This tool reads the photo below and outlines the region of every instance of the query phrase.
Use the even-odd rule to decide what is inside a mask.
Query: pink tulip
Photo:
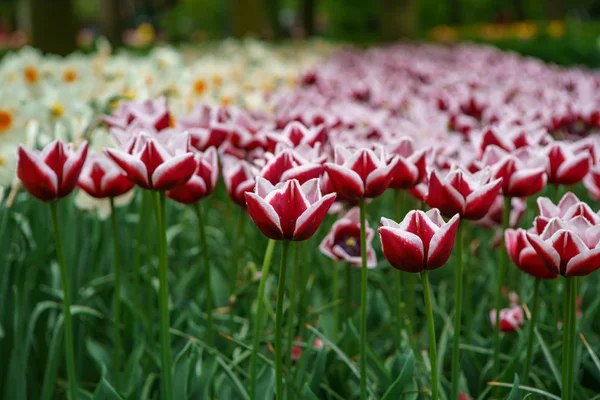
[[[100,198],[108,198],[121,196],[133,188],[135,184],[127,176],[114,162],[106,156],[92,151],[88,156],[83,168],[79,177],[78,186],[93,197]]]
[[[505,332],[513,332],[519,330],[523,326],[524,322],[524,318],[523,311],[521,307],[517,305],[510,308],[500,309],[500,331]],[[496,309],[492,309],[490,312],[490,319],[492,326],[496,326]]]
[[[194,155],[195,162],[197,166],[195,171],[191,178],[184,184],[167,191],[167,197],[180,203],[187,204],[192,204],[212,193],[216,186],[219,174],[217,151],[214,147],[211,147],[203,153],[197,151]]]

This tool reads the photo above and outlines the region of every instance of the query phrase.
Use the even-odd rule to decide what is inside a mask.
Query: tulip
[[[588,191],[590,197],[596,201],[600,201],[600,165],[596,165],[591,168],[588,174],[583,181],[584,185]]]
[[[438,396],[439,372],[437,364],[436,343],[428,271],[441,267],[449,259],[454,243],[459,223],[459,217],[457,213],[446,223],[442,218],[438,209],[432,209],[427,212],[416,210],[410,211],[405,217],[403,221],[399,224],[389,219],[382,217],[379,232],[384,256],[393,267],[406,272],[421,273],[423,280],[424,294],[427,312],[428,329],[430,344],[430,358],[432,374],[432,399],[437,400]]]
[[[303,157],[296,151],[290,148],[285,148],[279,144],[275,154],[267,153],[266,164],[259,174],[274,185],[278,183],[293,179],[297,180],[302,184],[311,179],[318,178],[322,175],[324,169],[322,165],[318,163],[314,163]]]
[[[353,152],[342,147],[337,146],[335,150],[335,163],[325,163],[325,169],[327,172],[332,185],[340,197],[346,200],[353,201],[363,197],[371,198],[380,196],[388,187],[393,177],[392,173],[398,162],[399,158],[395,157],[387,163],[383,148],[379,147],[374,151],[367,149],[360,149]]]
[[[137,137],[133,138],[126,150],[106,149],[107,155],[113,159],[123,170],[127,174],[128,178],[144,189],[159,191],[170,190],[187,182],[192,176],[197,168],[193,153],[189,152],[189,135],[174,135],[170,137],[170,141],[166,142],[155,135],[142,133]]]
[[[304,144],[313,147],[317,144],[323,144],[327,139],[327,131],[325,126],[321,125],[309,128],[300,122],[292,121],[286,125],[284,129],[279,133],[267,133],[266,135],[268,151],[274,151],[278,143],[288,147],[292,147],[294,148]]]
[[[486,170],[471,174],[458,168],[454,168],[442,179],[436,171],[432,171],[429,178],[429,189],[427,194],[425,200],[430,207],[438,208],[444,216],[449,217],[458,214],[464,219],[468,219],[477,220],[483,218],[492,206],[501,188],[502,179],[491,180],[490,172]]]
[[[96,198],[112,198],[120,196],[126,193],[134,187],[134,182],[130,181],[125,173],[110,159],[105,156],[92,151],[89,155],[79,177],[78,186],[90,195]]]
[[[500,332],[513,332],[518,330],[524,325],[524,320],[523,311],[521,307],[517,305],[510,308],[507,308],[500,310]],[[490,310],[490,319],[492,326],[496,326],[496,317],[497,313],[495,309]]]
[[[391,157],[398,155],[398,161],[391,173],[392,177],[389,187],[396,190],[403,189],[409,189],[414,187],[424,179],[426,174],[426,149],[415,151],[412,138],[408,137],[403,137],[395,146],[395,147],[390,153]]]
[[[256,176],[259,175],[259,171],[251,164],[244,160],[238,160],[231,156],[223,158],[223,177],[228,195],[230,199],[240,206],[246,207],[245,193],[254,191]]]
[[[51,202],[59,200],[68,195],[75,189],[80,174],[82,170],[87,156],[88,148],[86,141],[75,151],[71,144],[65,144],[58,139],[49,144],[40,152],[21,145],[18,149],[17,162],[17,175],[25,188],[31,195],[45,202]]]
[[[588,173],[592,162],[590,153],[585,149],[580,149],[564,142],[555,142],[547,147],[547,155],[549,160],[547,172],[548,176],[548,182],[553,184],[572,185],[581,181]]]
[[[61,281],[63,292],[63,306],[65,355],[67,365],[68,393],[71,399],[77,399],[77,384],[75,370],[70,292],[69,285],[69,277],[63,249],[57,212],[56,202],[71,193],[76,185],[87,156],[88,147],[86,141],[75,152],[71,145],[65,145],[62,141],[56,140],[47,145],[41,152],[22,146],[18,147],[17,162],[17,174],[23,185],[30,194],[45,202],[49,202],[55,238],[57,256],[60,268]]]
[[[262,233],[269,238],[277,240],[290,240],[299,241],[306,240],[314,234],[336,197],[335,193],[321,196],[318,179],[312,179],[301,185],[296,179],[280,183],[274,186],[267,180],[259,176],[256,180],[254,192],[245,194],[248,213]]]
[[[167,191],[166,195],[171,199],[183,204],[193,204],[212,193],[216,186],[219,173],[217,152],[214,147],[210,147],[204,153],[198,152],[194,153],[194,158],[196,166],[196,170],[190,179],[185,183]]]
[[[175,126],[177,129],[186,131],[190,134],[191,140],[191,145],[200,151],[204,151],[213,146],[218,148],[231,134],[231,127],[227,121],[227,119],[220,109],[202,105],[193,109],[191,113],[186,116],[177,119]]]
[[[341,218],[334,223],[330,231],[323,240],[319,247],[320,251],[328,257],[338,261],[345,261],[354,266],[361,266],[360,229],[360,220],[359,209],[355,207],[349,211]],[[371,244],[374,236],[374,230],[367,225],[366,227],[367,255],[367,266],[372,269],[377,265],[376,256]]]

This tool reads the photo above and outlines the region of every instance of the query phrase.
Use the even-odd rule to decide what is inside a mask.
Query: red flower
[[[584,185],[588,191],[590,197],[596,201],[600,201],[600,164],[591,168],[588,174],[583,181]]]
[[[522,229],[507,229],[505,232],[505,243],[507,251],[511,259],[517,267],[524,272],[536,278],[543,279],[554,279],[560,275],[549,270],[546,266],[544,261],[537,253],[528,241],[526,231]]]
[[[217,153],[215,147],[211,147],[204,153],[198,152],[193,155],[197,166],[195,171],[191,178],[184,184],[168,191],[166,196],[182,204],[192,204],[212,193],[215,189],[219,174]]]
[[[186,183],[191,177],[196,169],[196,164],[193,153],[189,152],[189,135],[169,135],[169,143],[160,143],[157,136],[151,136],[143,132],[131,141],[129,147],[126,151],[114,149],[107,149],[106,153],[121,167],[130,179],[143,188],[153,190],[169,190]]]
[[[273,184],[292,179],[297,179],[301,184],[311,179],[318,178],[323,174],[324,167],[320,164],[311,162],[307,159],[303,157],[296,151],[290,148],[285,148],[281,145],[278,145],[275,155],[268,153],[265,159],[267,163],[261,171],[260,175]]]
[[[565,276],[584,276],[589,274],[600,267],[600,227],[598,214],[591,220],[580,213],[580,209],[586,212],[584,206],[576,205],[569,210],[568,220],[555,217],[550,219],[540,234],[536,234],[532,232],[527,232],[527,237],[530,243],[540,257],[544,262],[546,267],[553,273]],[[578,215],[571,217],[575,211]]]
[[[415,151],[413,144],[413,139],[409,137],[403,137],[390,153],[392,156],[397,155],[399,159],[398,162],[391,172],[392,178],[389,187],[393,189],[409,189],[414,187],[424,179],[426,174],[426,149]]]
[[[547,150],[547,154],[549,161],[547,173],[549,182],[555,184],[571,185],[579,182],[588,174],[591,164],[591,156],[589,152],[586,148],[580,148],[575,145],[569,144],[565,142],[555,142],[550,144]]]
[[[58,139],[49,144],[40,152],[30,148],[20,145],[18,149],[17,160],[17,175],[28,192],[35,197],[43,201],[53,201],[58,200],[70,194],[74,189],[86,159],[88,150],[87,142],[84,142],[75,152],[71,144],[65,144]]]
[[[256,180],[255,192],[245,194],[248,213],[263,234],[272,239],[301,241],[310,238],[315,232],[327,213],[329,208],[336,198],[336,194],[329,194],[322,197],[320,192],[318,179],[312,179],[302,185],[295,179],[280,183],[275,186],[265,179],[259,176]]]
[[[484,165],[491,166],[494,178],[502,178],[502,191],[503,195],[513,197],[525,197],[530,196],[539,192],[546,186],[547,180],[546,170],[547,164],[547,159],[541,157],[528,147],[524,147],[508,153],[493,145],[486,148],[483,158]]]
[[[444,216],[449,217],[458,214],[463,218],[473,220],[477,220],[483,218],[492,206],[496,199],[501,187],[502,180],[498,179],[490,181],[491,176],[488,170],[484,170],[474,174],[471,174],[458,168],[453,168],[442,180],[434,169],[430,175],[428,193],[425,200],[430,207],[439,209]]]
[[[392,179],[392,172],[398,162],[398,157],[394,157],[390,162],[386,162],[386,158],[382,147],[378,147],[375,151],[363,148],[352,152],[345,148],[340,147],[336,147],[335,152],[335,163],[325,163],[325,167],[331,183],[338,195],[349,201],[354,201],[359,198],[364,197],[378,197],[386,190]]]
[[[340,219],[335,222],[330,231],[320,244],[319,248],[323,254],[335,260],[344,261],[356,266],[361,266],[360,226],[360,220],[359,209],[355,207],[349,211]],[[371,268],[375,267],[377,262],[375,253],[372,247],[372,242],[374,235],[374,230],[370,228],[367,221],[366,230],[367,256],[367,266]]]
[[[415,210],[410,211],[400,224],[386,218],[381,219],[382,225],[379,229],[380,237],[384,256],[392,266],[403,271],[417,273],[438,268],[445,264],[450,256],[454,243],[459,220],[459,215],[454,215],[446,224],[437,209],[433,209],[426,212]]]
[[[134,184],[120,168],[110,159],[106,156],[92,151],[89,155],[79,177],[78,186],[93,197],[100,198],[108,198],[121,196],[133,188]]]
[[[161,130],[169,127],[170,119],[170,115],[167,106],[167,100],[165,96],[155,100],[131,101],[122,101],[115,112],[109,116],[104,116],[103,120],[109,127],[113,127],[123,129],[127,128],[127,126],[136,121],[143,127]]]
[[[245,193],[254,191],[255,179],[259,172],[256,168],[246,161],[237,159],[231,156],[229,156],[223,159],[223,176],[227,192],[230,198],[237,204],[243,207],[246,207]]]
[[[524,317],[522,308],[519,306],[513,306],[513,307],[500,310],[500,331],[505,332],[512,332],[516,331],[522,327],[524,323]],[[492,309],[490,312],[490,319],[492,326],[496,326],[496,309]]]
[[[538,197],[537,202],[539,216],[535,218],[534,225],[537,233],[541,234],[548,223],[553,217],[558,217],[565,220],[571,219],[577,216],[582,216],[587,220],[594,225],[600,224],[600,217],[590,208],[588,204],[581,202],[577,196],[571,192],[567,192],[556,206],[549,198],[543,197]]]
[[[190,135],[191,139],[191,145],[201,151],[205,151],[209,147],[214,146],[218,148],[227,138],[231,133],[231,127],[226,121],[224,114],[220,109],[211,107],[206,105],[202,105],[193,109],[191,113],[185,117],[179,118],[176,122],[176,128],[187,131]]]
[[[281,133],[269,133],[266,135],[268,151],[273,151],[278,143],[281,143],[289,147],[297,147],[303,144],[305,144],[311,147],[318,143],[324,143],[327,139],[327,131],[325,125],[320,125],[316,127],[308,128],[300,122],[292,121],[285,126]]]

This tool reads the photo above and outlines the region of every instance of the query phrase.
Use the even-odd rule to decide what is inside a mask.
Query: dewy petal
[[[378,168],[369,173],[366,179],[365,193],[365,197],[373,198],[381,195],[388,187],[393,177],[391,173],[396,166],[399,161],[399,157],[395,157],[387,166]]]
[[[403,271],[415,273],[422,272],[425,268],[425,255],[422,241],[418,236],[400,229],[395,229],[384,226],[378,229],[382,246],[383,255],[393,267]]]
[[[384,226],[396,229],[400,228],[400,224],[399,224],[391,219],[385,218],[386,217],[381,217],[380,222],[382,225],[383,226]]]
[[[57,196],[58,190],[58,183],[57,176],[51,168],[43,162],[40,155],[30,149],[20,145],[18,149],[17,168],[17,175],[28,192],[35,197],[41,200],[46,201],[54,200]]]
[[[128,178],[140,186],[145,189],[151,189],[152,187],[148,179],[147,169],[143,162],[134,156],[125,152],[115,149],[106,149],[105,151],[108,156],[124,171]]]
[[[316,231],[327,214],[327,212],[335,200],[336,196],[334,192],[325,196],[315,203],[313,204],[297,219],[293,237],[293,241],[299,241],[306,240],[312,236]]]
[[[448,223],[440,228],[431,239],[427,256],[427,264],[426,268],[430,270],[438,268],[444,265],[450,257],[454,244],[459,221],[459,216],[455,215]]]
[[[543,240],[537,235],[532,234],[528,232],[527,235],[529,242],[538,255],[542,260],[549,271],[556,274],[560,274],[560,256],[558,252],[547,242]]]
[[[348,168],[331,163],[326,163],[325,166],[329,179],[336,192],[342,197],[351,200],[363,197],[365,192],[364,188],[364,184],[359,175],[355,172]]]
[[[566,267],[565,276],[586,276],[600,267],[600,247],[592,250],[586,251],[574,257],[568,262]]]
[[[189,180],[196,170],[196,162],[193,153],[185,153],[167,160],[157,167],[152,175],[152,186],[154,190],[168,190],[184,184]]]
[[[466,207],[464,215],[464,218],[474,220],[482,219],[487,213],[491,207],[500,191],[502,182],[500,178],[483,186],[470,194],[466,200]]]
[[[267,202],[256,194],[248,192],[245,194],[247,210],[250,216],[261,232],[270,239],[279,240],[284,239],[279,217],[272,206]]]

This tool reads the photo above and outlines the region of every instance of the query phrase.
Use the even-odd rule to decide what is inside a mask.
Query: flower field
[[[319,41],[274,46],[256,41],[228,41],[199,48],[158,47],[145,56],[115,51],[102,42],[95,53],[57,58],[26,48],[0,59],[0,398],[11,399],[436,399],[600,399],[600,328],[598,324],[600,249],[600,73],[580,68],[565,68],[484,46],[407,44],[365,49],[346,48]]]

